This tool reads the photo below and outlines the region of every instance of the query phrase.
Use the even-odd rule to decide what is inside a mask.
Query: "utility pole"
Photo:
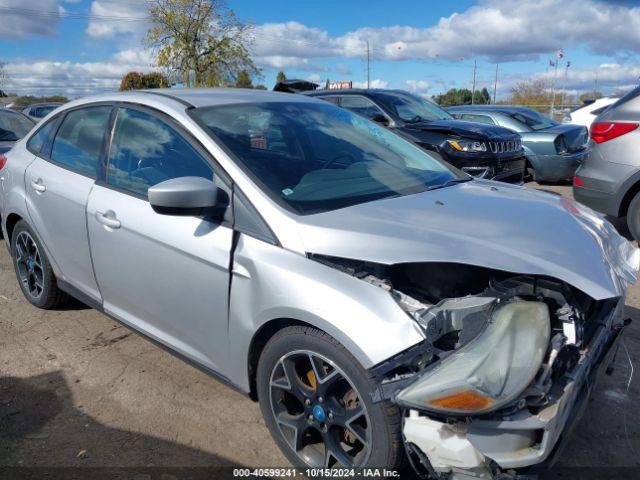
[[[571,63],[568,59],[566,62],[564,77],[562,88],[562,93],[561,108],[564,108],[564,106],[566,99],[566,88],[568,72],[568,68],[570,67]]]
[[[367,89],[371,88],[370,87],[370,49],[369,42],[367,39],[366,43],[367,47]]]
[[[496,96],[497,88],[498,74],[498,70],[499,64],[496,64],[495,78],[494,83],[493,102],[493,104],[496,104]]]
[[[472,95],[471,104],[474,105],[475,90],[476,84],[476,62],[478,62],[474,59],[473,79],[472,88]]]
[[[554,74],[552,88],[552,101],[550,109],[550,113],[549,115],[552,119],[555,105],[556,87],[556,83],[557,69],[560,58],[556,58],[554,69]]]
[[[596,99],[598,86],[598,71],[596,68],[595,75],[594,88],[594,92],[593,96],[595,100]]]

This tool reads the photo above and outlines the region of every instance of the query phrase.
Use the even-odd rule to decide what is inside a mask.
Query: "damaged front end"
[[[379,384],[373,401],[392,400],[404,410],[403,433],[408,454],[416,470],[426,478],[492,478],[497,475],[516,477],[518,469],[548,462],[593,387],[597,373],[609,364],[614,345],[625,324],[623,317],[624,297],[597,301],[580,291],[556,279],[513,274],[480,267],[446,263],[425,263],[386,265],[315,255],[315,259],[388,291],[400,306],[423,330],[425,338],[423,342],[371,369]]]

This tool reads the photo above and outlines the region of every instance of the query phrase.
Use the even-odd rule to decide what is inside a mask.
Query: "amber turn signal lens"
[[[449,144],[455,149],[459,151],[463,151],[463,148],[454,140],[449,140]]]
[[[479,393],[472,391],[465,391],[452,395],[427,402],[432,405],[443,408],[460,411],[470,411],[468,412],[482,410],[488,407],[493,403],[491,399],[481,395]]]

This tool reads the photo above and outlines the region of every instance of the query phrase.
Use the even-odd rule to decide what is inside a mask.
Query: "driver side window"
[[[149,114],[133,109],[121,108],[118,113],[114,135],[110,151],[107,173],[107,184],[146,197],[149,187],[170,179],[187,176],[194,176],[213,179],[213,170],[207,161],[175,130],[159,119]]]
[[[349,110],[360,115],[370,119],[381,116],[385,117],[383,111],[372,101],[366,97],[353,95],[345,95],[341,97],[340,103],[341,107]]]

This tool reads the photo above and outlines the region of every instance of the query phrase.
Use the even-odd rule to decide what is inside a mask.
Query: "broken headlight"
[[[539,370],[549,344],[550,334],[550,321],[548,307],[543,302],[515,300],[497,306],[484,330],[472,341],[440,361],[397,395],[397,401],[407,407],[437,412],[460,414],[477,414],[492,411],[511,403],[530,385]]]

